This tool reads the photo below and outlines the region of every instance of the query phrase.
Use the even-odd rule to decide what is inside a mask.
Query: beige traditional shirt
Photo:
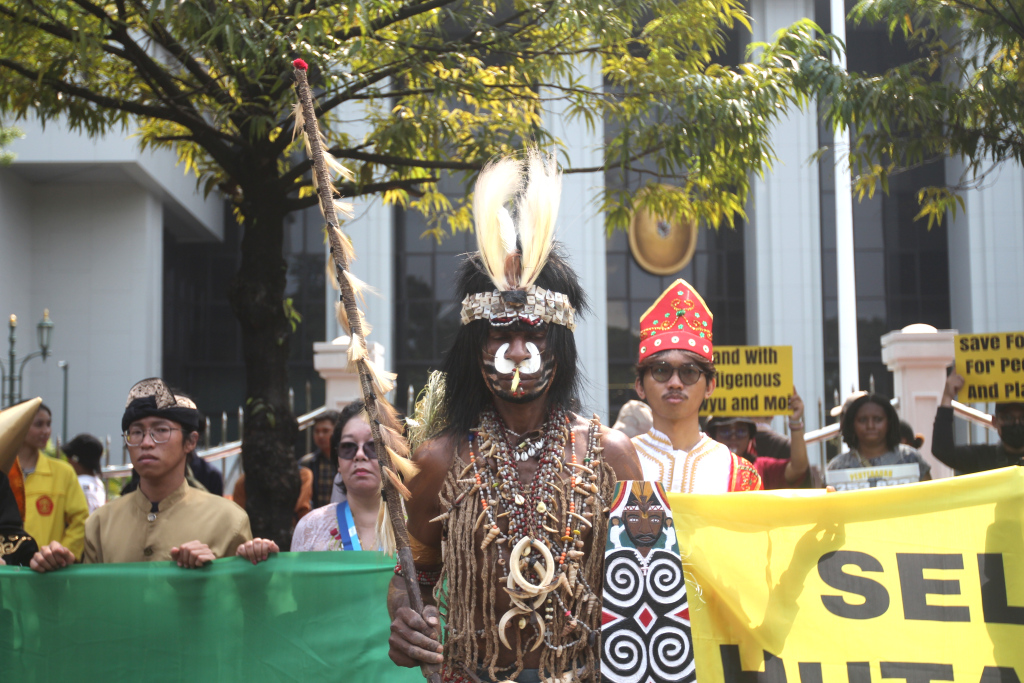
[[[157,505],[157,510],[139,489],[99,507],[86,521],[84,563],[113,563],[171,561],[170,549],[195,539],[206,544],[217,558],[233,556],[240,544],[253,538],[246,512],[234,502],[193,488],[184,480],[180,487]]]
[[[695,446],[688,451],[674,449],[668,436],[652,428],[647,432],[632,439],[640,461],[645,481],[660,482],[668,493],[689,493],[712,494],[736,491],[760,490],[762,486],[758,473],[748,461],[731,453],[726,446],[711,439],[703,433]]]

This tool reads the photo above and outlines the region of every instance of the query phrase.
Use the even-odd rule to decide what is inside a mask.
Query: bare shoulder
[[[628,436],[622,432],[602,425],[600,432],[601,443],[604,448],[604,455],[606,463],[612,468],[619,480],[643,480],[643,472],[634,446]]]
[[[642,471],[634,446],[628,437],[622,432],[600,425],[598,435],[603,451],[604,460],[613,470],[619,480],[639,480],[643,478]],[[574,426],[577,441],[585,445],[586,436],[591,422],[577,415]]]
[[[409,530],[412,535],[424,542],[434,538],[440,539],[440,523],[431,524],[429,520],[437,516],[441,510],[439,496],[458,446],[457,441],[454,437],[443,435],[422,443],[412,455],[412,460],[419,467],[419,471],[407,484],[412,496],[410,500],[406,502]]]

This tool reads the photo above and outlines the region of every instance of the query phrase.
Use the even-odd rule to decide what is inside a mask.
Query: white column
[[[350,370],[348,359],[348,350],[351,339],[347,336],[340,336],[330,342],[314,342],[314,367],[326,383],[325,406],[332,410],[340,410],[353,401],[362,398],[358,373]],[[369,358],[379,367],[384,363],[385,349],[380,343],[371,341],[368,346]]]
[[[390,370],[394,361],[391,351],[393,345],[394,289],[394,206],[384,205],[379,196],[367,196],[353,200],[355,217],[342,222],[341,228],[351,239],[357,258],[351,266],[352,273],[374,288],[379,295],[367,295],[366,304],[360,306],[373,329],[367,340],[381,344],[384,349],[383,367]],[[371,130],[366,121],[365,105],[360,102],[343,104],[339,109],[338,120],[331,125],[341,126],[350,135],[354,145],[363,142]],[[345,334],[336,318],[335,304],[338,300],[338,293],[327,281],[327,342]]]
[[[955,330],[938,331],[930,325],[916,324],[887,334],[881,337],[882,359],[894,375],[894,397],[899,398],[899,416],[911,425],[916,433],[924,435],[925,441],[920,450],[925,459],[932,466],[931,473],[933,480],[953,476],[953,469],[938,461],[932,453],[930,440],[937,408],[941,400],[946,378],[946,368],[953,362]]]
[[[582,400],[584,417],[596,412],[607,425],[609,419],[608,408],[607,297],[606,278],[605,224],[599,201],[604,185],[603,172],[563,175],[563,185],[556,239],[563,243],[590,303],[591,311],[577,326],[575,336],[585,388]],[[594,129],[589,131],[584,120],[569,120],[566,114],[568,104],[560,100],[550,104],[544,115],[545,124],[565,147],[565,155],[560,160],[563,166],[580,168],[602,166],[604,141],[603,122],[599,120]],[[580,63],[576,69],[583,76],[579,85],[597,90],[602,89],[602,78],[599,64]]]
[[[748,339],[751,344],[793,346],[794,383],[805,402],[807,429],[818,428],[817,406],[824,393],[823,324],[819,189],[818,165],[807,160],[818,147],[815,108],[812,103],[805,111],[792,111],[775,126],[772,142],[778,157],[774,170],[763,178],[754,178],[746,228]],[[775,31],[803,17],[813,17],[814,3],[810,0],[755,0],[751,5],[754,41],[770,40]]]
[[[1016,164],[1005,163],[984,182],[983,188],[966,192],[964,196],[966,206],[949,225],[949,248],[951,324],[963,333],[1005,332],[1024,330],[1024,168]],[[995,431],[975,425],[973,435],[974,443],[997,440]],[[947,182],[959,181],[961,165],[951,159],[947,164]],[[991,412],[995,408],[990,404],[986,409]]]

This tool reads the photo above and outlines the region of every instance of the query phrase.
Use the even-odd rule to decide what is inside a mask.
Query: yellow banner
[[[714,361],[718,376],[716,388],[712,396],[703,403],[700,412],[701,416],[770,416],[790,413],[787,401],[793,390],[792,346],[722,346],[714,348]]]
[[[1024,402],[1024,332],[956,335],[955,340],[955,366],[957,373],[964,377],[965,383],[958,396],[958,400],[965,403],[990,402]]]
[[[877,683],[885,679],[901,679],[909,683],[936,681],[1015,683],[1024,680],[1024,468],[1015,468],[900,487],[828,494],[813,491],[761,492],[719,495],[668,495],[686,572],[697,676],[700,683]]]

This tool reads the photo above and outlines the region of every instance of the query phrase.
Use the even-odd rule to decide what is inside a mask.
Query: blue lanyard
[[[336,514],[338,525],[338,531],[344,550],[349,551],[353,550],[360,551],[362,550],[356,527],[350,507],[347,501],[341,501],[336,508]]]

